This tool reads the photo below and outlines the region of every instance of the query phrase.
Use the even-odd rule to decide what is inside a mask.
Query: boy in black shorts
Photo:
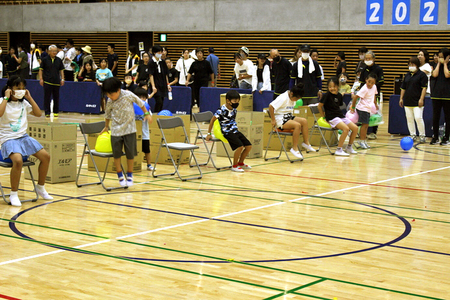
[[[222,107],[217,110],[210,122],[208,133],[206,140],[211,140],[211,130],[216,119],[218,119],[224,136],[228,141],[234,153],[233,167],[230,169],[235,172],[244,172],[244,169],[251,169],[251,167],[243,162],[249,153],[252,147],[250,142],[238,129],[236,121],[235,121],[237,112],[236,108],[239,106],[240,96],[236,90],[229,90],[226,95],[226,104],[222,105]]]
[[[108,98],[106,105],[105,118],[105,127],[100,134],[108,130],[111,123],[111,143],[113,151],[114,162],[119,180],[120,185],[124,187],[133,185],[133,170],[134,158],[137,154],[136,135],[136,128],[133,102],[137,104],[144,112],[144,119],[151,123],[152,119],[142,100],[132,92],[121,89],[121,81],[115,77],[105,79],[101,87],[102,91]],[[121,166],[121,158],[123,151],[124,147],[127,160],[127,180],[124,179],[123,172]]]

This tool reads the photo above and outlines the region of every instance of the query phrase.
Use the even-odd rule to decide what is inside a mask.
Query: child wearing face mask
[[[424,101],[428,84],[428,78],[426,74],[419,69],[420,65],[420,61],[416,56],[412,56],[409,61],[409,72],[405,74],[401,87],[401,92],[399,106],[404,107],[407,120],[408,129],[412,138],[416,141],[418,140],[416,133],[416,127],[414,121],[415,120],[419,129],[420,143],[426,143],[425,132],[425,127],[423,119]]]
[[[126,74],[124,78],[124,82],[122,84],[121,89],[126,90],[128,90],[134,93],[134,92],[137,87],[137,86],[133,81],[131,74]]]
[[[252,146],[250,142],[238,129],[236,121],[235,121],[237,112],[236,108],[239,106],[240,94],[235,90],[229,90],[226,95],[226,103],[216,111],[210,122],[206,139],[208,142],[211,138],[211,133],[215,120],[219,120],[222,132],[224,136],[228,141],[234,153],[233,165],[231,170],[235,172],[243,172],[247,169],[251,169],[251,167],[243,162],[251,150]]]
[[[50,161],[50,156],[40,143],[26,133],[28,125],[27,116],[30,114],[39,117],[41,116],[41,111],[28,90],[25,89],[26,85],[26,81],[18,76],[11,76],[2,91],[2,98],[0,98],[0,140],[2,157],[11,159],[13,165],[11,169],[10,178],[11,186],[10,203],[14,206],[21,206],[21,202],[17,194],[22,170],[23,158],[28,156],[33,155],[40,160],[38,182],[36,186],[36,191],[39,196],[46,200],[52,200],[53,198],[47,192],[44,187]]]
[[[343,95],[343,94],[350,93],[351,93],[352,90],[349,84],[347,84],[348,77],[347,73],[341,73],[339,77],[339,93]]]

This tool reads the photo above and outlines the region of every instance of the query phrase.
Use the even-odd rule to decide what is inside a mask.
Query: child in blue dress
[[[28,125],[27,115],[30,114],[39,117],[41,116],[41,110],[31,96],[30,92],[25,89],[26,85],[26,81],[18,76],[11,76],[2,91],[2,98],[0,98],[0,135],[1,153],[3,158],[10,158],[13,165],[11,169],[10,179],[11,185],[10,203],[14,206],[21,206],[21,202],[17,194],[22,170],[24,156],[34,155],[40,162],[38,170],[39,174],[36,189],[37,194],[45,200],[52,200],[53,198],[47,192],[44,186],[50,162],[50,156],[40,143],[26,133]]]

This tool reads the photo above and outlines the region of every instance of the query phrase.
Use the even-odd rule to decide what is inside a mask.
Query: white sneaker
[[[358,142],[360,143],[356,142],[355,141],[356,148],[359,148],[364,150],[368,149],[368,148],[367,144],[363,141]]]
[[[303,159],[303,157],[301,153],[299,152],[301,151],[296,151],[292,148],[291,147],[290,151],[294,156],[300,159]]]
[[[357,151],[354,150],[352,146],[347,146],[345,150],[348,154],[357,154]]]
[[[305,148],[307,153],[312,152],[316,152],[319,150],[314,149],[312,146],[305,143],[302,143],[302,147]]]
[[[339,156],[348,156],[351,155],[345,152],[341,149],[339,149],[335,151],[334,155]]]
[[[232,166],[231,171],[236,172],[244,172],[244,169],[243,169],[239,166],[235,167],[233,167]]]
[[[148,165],[147,168],[148,171],[153,171],[154,167],[152,165]]]
[[[17,195],[10,195],[10,199],[9,197],[10,203],[13,206],[19,207],[23,205],[22,204],[20,200]]]
[[[370,149],[371,148],[367,143],[367,141],[364,141],[364,146],[365,144],[366,149]]]
[[[246,169],[251,169],[252,167],[250,165],[246,164],[242,165],[237,166],[245,170]]]
[[[53,200],[54,198],[48,194],[48,192],[44,189],[46,188],[39,188],[37,185],[36,187],[36,191],[39,196],[40,197],[44,199],[45,200]]]
[[[127,187],[127,180],[125,179],[120,180],[119,178],[119,183],[121,187]]]
[[[130,187],[133,186],[134,182],[133,181],[133,177],[128,177],[126,181],[126,186]]]

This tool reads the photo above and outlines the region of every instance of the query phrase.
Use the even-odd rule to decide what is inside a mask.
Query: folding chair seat
[[[232,162],[229,154],[224,142],[221,140],[213,136],[210,140],[212,143],[211,148],[208,147],[206,141],[206,135],[202,131],[200,124],[201,123],[205,122],[209,123],[213,116],[213,114],[210,110],[205,112],[197,113],[193,113],[193,118],[197,126],[197,131],[195,140],[193,145],[196,145],[198,140],[201,139],[208,155],[208,160],[204,163],[198,164],[201,166],[206,166],[211,160],[212,166],[218,170],[229,168],[233,167],[232,166]],[[228,158],[230,165],[222,167],[217,167],[212,156],[213,149],[216,142],[218,143],[222,143]],[[192,155],[189,162],[191,167]]]
[[[182,119],[178,117],[163,119],[157,119],[158,127],[160,128],[162,136],[160,146],[157,153],[155,161],[155,166],[151,175],[156,178],[160,176],[173,175],[177,174],[181,181],[185,181],[193,179],[202,179],[202,173],[200,167],[196,158],[194,154],[194,150],[199,148],[199,146],[190,144],[188,136]],[[191,177],[182,177],[179,172],[179,167],[181,159],[179,159],[176,163],[171,152],[171,150],[176,150],[180,151],[180,158],[182,158],[183,151],[190,151],[190,155],[191,155],[195,162],[195,166],[197,167],[199,174]],[[166,149],[168,153],[174,168],[174,173],[159,174],[155,174],[157,162],[162,148]],[[168,143],[163,130],[177,128],[182,127],[184,134],[184,142],[178,142]]]
[[[318,120],[321,116],[318,106],[318,103],[315,104],[310,104],[309,107],[314,118],[314,124],[310,130],[310,138],[316,134],[320,134],[321,138],[321,139],[318,150],[316,151],[320,151],[322,144],[325,144],[330,154],[334,155],[334,152],[331,151],[330,147],[336,146],[338,144],[330,145],[329,145],[325,137],[325,133],[331,131],[335,136],[337,141],[338,139],[339,141],[338,133],[337,135],[338,129],[334,129],[329,127],[325,127],[319,126],[318,121]]]
[[[27,167],[30,174],[31,180],[33,185],[35,196],[36,197],[31,199],[25,200],[21,200],[22,203],[27,202],[36,202],[38,199],[38,194],[37,194],[35,181],[30,167],[35,165],[35,163],[30,161],[26,161],[24,162],[23,163],[23,167]],[[9,194],[5,194],[2,186],[0,182],[0,191],[2,195],[3,200],[8,204],[12,204],[7,200],[7,197],[11,195]],[[13,163],[3,162],[5,161],[0,161],[0,167],[8,168],[12,168]]]
[[[80,187],[88,185],[101,184],[106,191],[110,191],[116,189],[124,189],[128,188],[127,186],[123,187],[120,186],[116,187],[105,187],[104,183],[110,159],[113,158],[113,153],[109,153],[99,152],[92,150],[90,144],[89,146],[87,135],[92,134],[96,134],[101,132],[105,126],[105,121],[93,123],[80,123],[79,126],[85,142],[82,156],[77,175],[76,182],[77,187]],[[85,154],[88,155],[92,161],[99,180],[95,182],[82,184],[78,183],[81,170]],[[104,158],[108,159],[107,160],[103,177],[101,176],[93,156]],[[124,170],[123,167],[122,165],[122,170]]]
[[[285,143],[286,137],[291,136],[292,138],[293,134],[293,130],[282,130],[275,127],[273,127],[269,134],[269,137],[264,156],[265,161],[275,159],[279,159],[282,154],[282,152],[284,152],[288,160],[292,163],[298,161],[303,161],[303,158],[299,158],[291,159],[284,145]],[[267,155],[269,148],[271,139],[273,135],[277,135],[276,136],[279,141],[281,145],[279,154],[275,157],[272,157],[268,158]],[[299,145],[298,148],[301,154],[301,148]],[[270,113],[268,110],[267,112],[270,117]]]

